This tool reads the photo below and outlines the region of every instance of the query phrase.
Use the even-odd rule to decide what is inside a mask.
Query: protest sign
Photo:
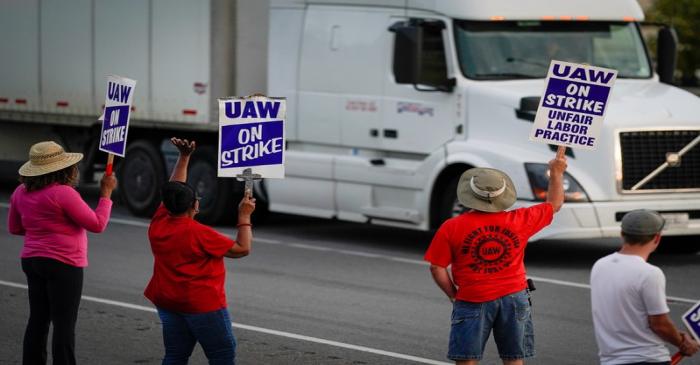
[[[595,149],[611,91],[617,76],[617,70],[552,60],[546,81],[546,88],[537,111],[533,127],[530,134],[530,140],[551,144],[570,147],[577,147],[591,150]]]
[[[683,315],[682,320],[695,339],[700,342],[700,302],[698,302],[690,309]]]
[[[683,315],[682,320],[686,327],[689,331],[696,341],[700,342],[700,301],[692,307]],[[679,351],[672,356],[671,361],[671,365],[676,365],[680,363],[685,356]]]
[[[108,83],[104,111],[101,117],[102,125],[100,136],[99,150],[114,155],[124,157],[128,132],[128,126],[136,81],[127,78],[111,75],[107,77]]]
[[[218,177],[236,177],[247,180],[254,178],[284,178],[284,159],[285,137],[284,123],[286,115],[286,98],[272,98],[261,96],[253,96],[245,98],[233,98],[219,99],[219,130]]]

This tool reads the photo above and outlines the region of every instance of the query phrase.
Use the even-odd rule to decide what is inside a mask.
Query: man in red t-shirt
[[[197,342],[201,344],[210,364],[234,364],[236,343],[228,313],[224,286],[226,269],[222,257],[240,258],[248,255],[251,249],[252,235],[251,215],[255,208],[255,200],[247,190],[238,208],[238,233],[235,241],[192,219],[199,211],[199,198],[193,188],[186,183],[189,158],[195,148],[195,142],[173,138],[172,142],[180,152],[176,165],[169,182],[162,187],[163,202],[153,217],[148,232],[152,251],[155,259],[153,275],[144,294],[156,306],[162,323],[165,352],[163,364],[186,364]]]
[[[486,342],[492,329],[502,363],[509,365],[523,365],[523,359],[534,356],[534,337],[524,263],[524,251],[529,238],[551,223],[553,216],[561,207],[564,200],[563,177],[566,168],[565,147],[559,147],[556,158],[549,162],[550,176],[546,202],[526,208],[505,211],[515,203],[517,196],[514,186],[509,176],[499,170],[484,168],[473,168],[463,173],[458,183],[457,194],[460,203],[471,210],[448,220],[438,229],[425,255],[425,260],[431,263],[430,270],[436,283],[454,304],[453,308],[448,357],[459,365],[476,364],[481,359]],[[451,265],[452,277],[447,269]]]

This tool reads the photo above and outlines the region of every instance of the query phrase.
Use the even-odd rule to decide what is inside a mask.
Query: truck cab
[[[700,98],[662,82],[654,72],[639,28],[644,14],[635,0],[489,2],[456,0],[426,1],[272,0],[271,5],[268,56],[268,94],[288,96],[286,180],[266,180],[270,210],[425,230],[437,228],[445,219],[462,211],[456,199],[456,184],[462,172],[471,167],[493,167],[509,173],[518,193],[517,207],[544,202],[547,185],[547,162],[555,155],[553,146],[531,143],[528,138],[551,59],[594,65],[619,70],[596,151],[568,150],[569,167],[565,179],[566,203],[551,225],[535,238],[594,238],[618,236],[621,217],[630,210],[645,208],[659,210],[667,219],[666,235],[700,235]]]

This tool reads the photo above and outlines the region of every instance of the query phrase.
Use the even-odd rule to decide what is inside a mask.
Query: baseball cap
[[[194,202],[197,197],[194,189],[188,184],[177,181],[170,181],[162,185],[161,192],[163,203],[170,213],[175,214],[181,214],[187,211],[191,206],[192,208]]]
[[[643,209],[628,212],[622,217],[621,228],[622,232],[631,235],[637,235],[641,236],[646,235],[654,235],[660,232],[663,228],[665,224],[665,220],[657,211]]]

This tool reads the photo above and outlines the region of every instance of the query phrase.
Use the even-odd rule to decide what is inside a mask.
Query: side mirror
[[[447,77],[447,64],[443,42],[442,32],[446,25],[440,21],[428,21],[421,19],[412,19],[408,21],[400,21],[392,25],[388,30],[395,33],[395,38],[393,60],[393,70],[395,81],[399,84],[412,84],[417,91],[432,91],[451,92],[456,84],[456,79]],[[425,85],[431,88],[419,88],[418,85]]]
[[[423,28],[417,25],[413,25],[403,21],[395,23],[388,29],[395,33],[395,39],[393,59],[393,72],[397,83],[402,84],[418,84],[419,80],[421,57],[421,46],[423,42]]]
[[[677,57],[678,39],[674,28],[665,26],[658,30],[657,47],[657,72],[662,83],[672,84],[674,73],[676,67]]]

